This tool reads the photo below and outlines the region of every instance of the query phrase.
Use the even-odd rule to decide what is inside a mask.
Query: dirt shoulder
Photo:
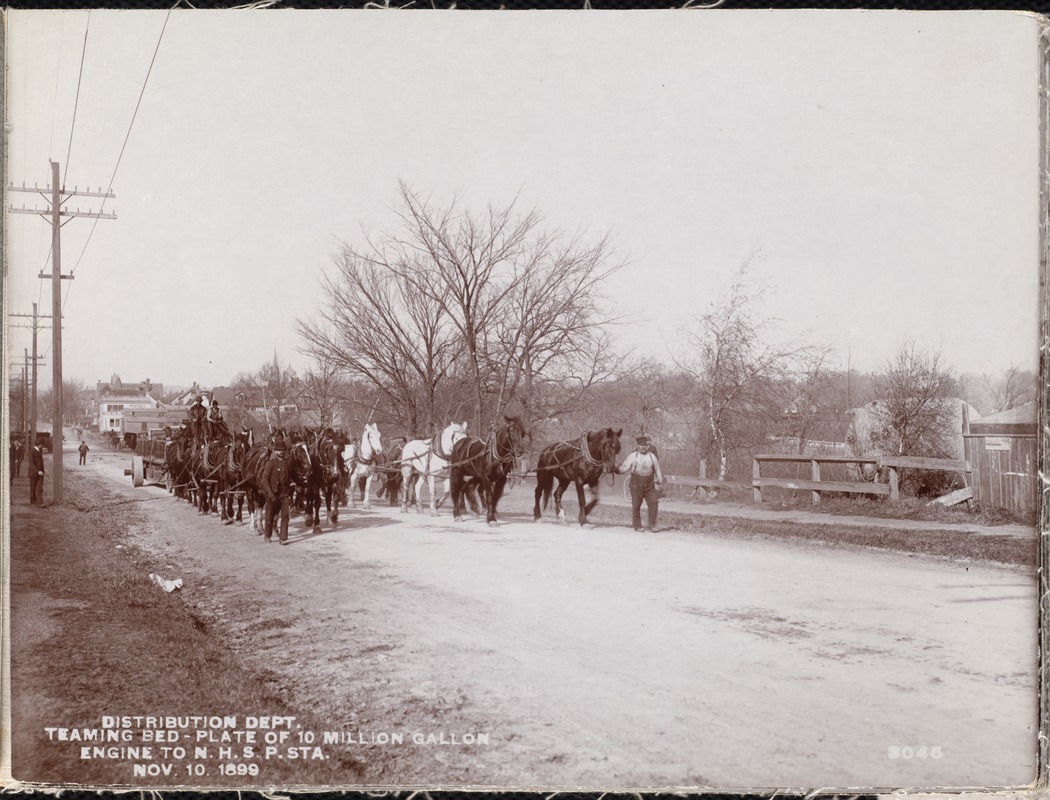
[[[289,707],[287,682],[271,673],[249,671],[178,592],[166,593],[150,580],[150,572],[171,573],[170,564],[132,545],[130,531],[147,519],[139,503],[129,502],[95,482],[85,483],[76,473],[67,476],[65,504],[35,508],[28,505],[28,483],[24,468],[12,487],[11,552],[11,660],[12,666],[13,776],[20,781],[89,786],[136,785],[169,786],[198,780],[187,774],[186,762],[174,763],[171,773],[132,778],[131,758],[81,758],[81,741],[59,740],[73,729],[99,730],[101,715],[134,714],[178,715],[201,710],[221,714],[253,709],[258,715],[297,716],[298,724],[311,725],[314,721]],[[323,774],[331,784],[360,780],[361,773],[350,758],[339,757],[311,765],[311,774]],[[292,764],[273,765],[271,780],[291,786],[301,777]],[[246,777],[226,776],[211,768],[207,777],[209,785],[244,785]],[[193,736],[178,743],[192,750]],[[51,457],[44,458],[50,475]]]

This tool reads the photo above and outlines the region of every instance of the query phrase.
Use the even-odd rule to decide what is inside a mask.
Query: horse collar
[[[590,452],[589,448],[588,433],[581,434],[580,444],[580,448],[585,461],[591,466],[603,466],[602,462],[594,459]]]

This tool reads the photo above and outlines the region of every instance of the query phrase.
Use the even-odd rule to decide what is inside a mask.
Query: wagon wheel
[[[142,486],[144,482],[144,477],[143,460],[141,456],[135,455],[132,459],[132,478],[133,486],[137,488]]]

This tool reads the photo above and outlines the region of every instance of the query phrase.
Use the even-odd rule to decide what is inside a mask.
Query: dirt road
[[[129,532],[134,544],[164,559],[166,578],[183,578],[182,598],[252,671],[274,673],[296,705],[329,720],[328,730],[349,733],[371,784],[578,787],[954,787],[1026,785],[1035,773],[1037,601],[1033,570],[792,542],[750,541],[675,532],[639,534],[625,526],[587,528],[531,519],[531,491],[520,486],[507,497],[502,527],[490,530],[479,518],[455,524],[446,510],[437,518],[380,507],[344,511],[339,526],[313,536],[294,518],[291,546],[266,545],[244,525],[223,526],[155,487],[134,488],[122,471],[130,459],[97,444],[86,467],[68,467],[67,482],[87,486],[109,502],[133,501],[137,510]],[[404,744],[359,744],[398,738]]]

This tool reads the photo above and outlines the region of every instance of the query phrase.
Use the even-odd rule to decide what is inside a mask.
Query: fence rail
[[[865,458],[841,456],[762,454],[753,457],[753,467],[752,482],[755,502],[762,503],[762,488],[769,487],[811,490],[813,504],[819,504],[822,492],[857,493],[888,496],[891,501],[899,500],[900,469],[915,469],[957,472],[963,473],[964,479],[972,471],[969,462],[962,460],[944,459],[904,456],[884,456],[876,458]],[[888,470],[888,483],[837,481],[821,480],[820,464],[852,464],[872,466]],[[792,479],[762,476],[762,465],[766,463],[785,463],[810,464],[811,474],[809,479]]]

